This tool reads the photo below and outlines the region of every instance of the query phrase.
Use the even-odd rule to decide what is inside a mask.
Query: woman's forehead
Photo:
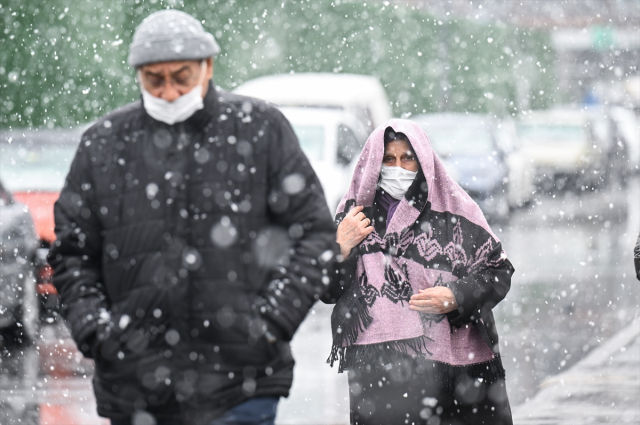
[[[389,141],[385,146],[385,153],[391,151],[389,150],[393,150],[395,151],[400,150],[401,152],[406,151],[414,152],[411,146],[407,141],[400,139],[394,139],[396,140]]]

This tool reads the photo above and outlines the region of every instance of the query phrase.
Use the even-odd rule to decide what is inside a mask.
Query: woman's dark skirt
[[[406,355],[399,355],[392,363],[376,365],[357,363],[348,368],[352,425],[481,425],[513,425],[507,394],[502,366],[498,356],[488,364],[456,367]],[[486,370],[502,370],[501,376],[491,373],[487,375]]]

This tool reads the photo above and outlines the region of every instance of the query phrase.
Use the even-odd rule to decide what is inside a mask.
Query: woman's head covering
[[[432,211],[447,212],[461,216],[491,232],[482,212],[479,207],[459,185],[448,174],[442,163],[431,147],[428,137],[422,128],[416,123],[408,120],[392,119],[375,129],[369,137],[359,157],[349,189],[342,199],[336,211],[336,217],[339,221],[355,205],[369,207],[373,204],[383,160],[385,132],[390,128],[407,136],[417,157],[424,180],[419,175],[416,179],[415,186],[419,186],[421,182],[426,182],[426,187],[411,187],[405,196],[407,206],[412,203],[419,209],[425,205],[415,198],[417,193],[427,193],[427,201]]]

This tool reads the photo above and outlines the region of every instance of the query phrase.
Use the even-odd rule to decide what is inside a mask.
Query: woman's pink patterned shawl
[[[445,315],[422,314],[409,309],[408,299],[419,290],[447,283],[498,264],[506,258],[500,247],[500,243],[489,227],[479,207],[447,173],[442,163],[432,149],[427,136],[420,126],[411,121],[394,119],[377,128],[369,137],[359,158],[348,193],[343,198],[337,209],[336,219],[339,223],[346,213],[356,205],[365,207],[365,212],[370,211],[374,201],[384,150],[384,133],[388,127],[407,136],[417,156],[422,171],[398,206],[383,237],[374,231],[360,245],[356,279],[337,302],[332,318],[334,345],[331,362],[346,356],[348,348],[381,345],[451,365],[469,365],[489,361],[495,356],[482,337],[482,324],[469,324],[458,329],[451,328]]]

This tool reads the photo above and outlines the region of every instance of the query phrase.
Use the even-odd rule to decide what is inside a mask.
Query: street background
[[[640,316],[638,283],[635,279],[631,253],[640,227],[640,180],[634,179],[626,190],[587,196],[539,196],[535,204],[514,214],[509,224],[497,232],[516,270],[510,293],[495,311],[510,400],[515,411],[535,395],[544,380],[568,369]],[[57,323],[42,327],[42,338],[34,347],[5,347],[0,378],[0,423],[12,423],[9,419],[39,418],[41,424],[70,424],[86,425],[104,423],[95,414],[95,404],[90,384],[92,365],[79,354],[64,327]],[[329,316],[332,307],[317,303],[295,336],[292,346],[297,363],[291,396],[280,403],[277,424],[348,424],[348,397],[346,377],[325,364],[331,344]]]
[[[606,348],[612,338],[640,317],[640,293],[633,266],[633,246],[640,231],[640,132],[637,117],[640,106],[640,3],[636,0],[508,1],[331,1],[279,0],[191,1],[167,0],[89,1],[51,0],[46,3],[0,0],[0,129],[12,135],[28,131],[78,131],[102,115],[140,97],[134,73],[125,62],[134,27],[148,14],[171,6],[197,16],[218,41],[223,52],[215,59],[214,83],[230,91],[253,79],[274,74],[323,73],[373,75],[385,89],[393,116],[411,118],[424,113],[467,112],[517,120],[535,111],[560,107],[571,110],[620,108],[631,115],[626,139],[616,132],[607,158],[619,161],[607,168],[617,174],[600,185],[560,187],[552,180],[538,180],[528,200],[508,209],[508,219],[491,224],[516,270],[508,297],[494,309],[510,399],[519,424],[534,410],[551,409],[555,402],[546,390],[593,352]],[[61,320],[54,313],[43,317],[34,345],[4,340],[0,347],[0,424],[85,425],[109,424],[96,416],[91,381],[93,363],[80,355]],[[325,363],[330,351],[330,306],[316,304],[291,343],[297,363],[291,396],[280,403],[277,424],[342,425],[348,423],[347,378]],[[625,364],[638,364],[640,345],[630,340]],[[601,393],[584,396],[581,406],[594,406]],[[68,158],[52,164],[64,173]],[[13,191],[10,183],[0,168],[1,182]],[[638,412],[625,416],[635,421]]]

